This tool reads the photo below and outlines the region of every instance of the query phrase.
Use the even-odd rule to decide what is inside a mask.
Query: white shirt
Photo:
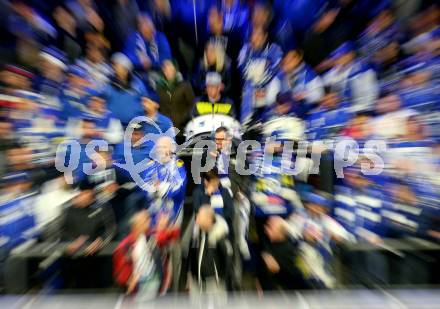
[[[132,252],[132,256],[134,268],[133,272],[140,275],[141,280],[150,277],[153,273],[155,269],[154,261],[152,253],[152,249],[151,242],[147,242],[146,236],[141,234],[136,241]]]

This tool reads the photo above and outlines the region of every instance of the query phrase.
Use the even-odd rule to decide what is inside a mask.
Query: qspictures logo
[[[254,140],[245,140],[238,143],[233,160],[229,157],[231,144],[227,142],[226,149],[222,149],[222,154],[228,162],[233,162],[232,166],[237,174],[243,176],[256,175],[263,166],[271,166],[276,157],[281,163],[277,168],[279,173],[295,176],[299,174],[319,174],[322,157],[333,161],[333,168],[338,178],[344,178],[344,169],[357,164],[364,175],[378,175],[384,170],[385,164],[382,158],[387,149],[386,143],[382,140],[367,140],[362,147],[352,138],[344,138],[337,141],[301,141],[297,142],[289,141],[278,141],[274,136],[269,136],[262,142]],[[158,168],[163,168],[174,176],[179,177],[176,171],[176,153],[187,147],[188,143],[177,145],[174,140],[174,136],[178,133],[178,129],[172,127],[164,133],[152,119],[144,116],[133,118],[125,130],[123,144],[123,162],[114,162],[115,166],[127,172],[135,184],[145,191],[152,192],[156,190],[155,182],[151,180]],[[104,140],[92,140],[84,145],[75,140],[67,140],[57,146],[55,165],[58,171],[63,172],[67,184],[73,184],[75,172],[81,171],[87,175],[91,175],[106,168],[106,164],[101,160],[97,160],[98,151],[109,151],[109,144]],[[197,184],[201,184],[201,173],[208,171],[215,167],[218,157],[207,155],[203,161],[201,156],[193,151],[190,169],[192,180]],[[194,149],[205,149],[206,153],[219,153],[214,140],[201,140],[191,146]],[[136,161],[134,151],[138,151],[143,148],[148,150],[140,160]],[[139,138],[134,138],[136,131],[141,133]],[[144,131],[145,126],[151,128]]]

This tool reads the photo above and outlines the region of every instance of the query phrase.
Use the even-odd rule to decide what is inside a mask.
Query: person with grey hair
[[[104,92],[107,99],[108,109],[120,120],[125,128],[133,118],[143,115],[143,110],[140,101],[140,96],[147,91],[146,90],[143,82],[132,73],[133,65],[130,59],[124,53],[115,53],[111,59],[114,72],[114,75],[110,83]]]
[[[176,146],[172,137],[164,135],[157,138],[157,139],[150,155],[153,160],[148,166],[146,173],[145,181],[149,190],[147,195],[149,212],[155,222],[158,216],[165,214],[169,217],[170,223],[174,224],[179,228],[183,218],[183,207],[185,198],[187,178],[186,171],[183,161],[177,158],[174,154],[176,150]]]

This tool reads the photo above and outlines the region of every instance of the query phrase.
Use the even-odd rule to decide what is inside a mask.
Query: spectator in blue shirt
[[[125,128],[134,117],[144,114],[140,103],[140,95],[146,91],[145,87],[141,80],[132,73],[133,66],[130,60],[123,53],[117,53],[112,56],[113,69],[115,73],[115,75],[109,86],[105,89],[105,94],[107,98],[108,108],[121,122]]]
[[[159,71],[164,60],[169,60],[172,58],[169,44],[167,39],[162,32],[157,31],[151,18],[149,15],[144,13],[138,16],[138,30],[130,35],[127,39],[124,50],[125,52],[132,62],[136,70],[150,70],[150,69]]]
[[[245,122],[250,118],[257,108],[263,107],[272,104],[275,100],[276,94],[280,91],[272,90],[267,90],[278,88],[272,82],[277,74],[282,56],[282,49],[277,45],[268,41],[268,33],[266,29],[260,27],[253,30],[249,43],[245,44],[240,52],[238,60],[238,67],[241,72],[244,83],[243,92],[243,100],[241,108],[241,122]],[[263,89],[267,88],[266,92],[274,92],[269,100],[266,93],[262,102],[257,102],[259,101],[255,94],[256,89]]]
[[[147,140],[145,144],[148,150],[152,149],[159,134],[165,134],[173,138],[175,133],[173,129],[173,124],[171,120],[167,117],[159,112],[159,104],[160,100],[156,93],[148,93],[150,94],[143,95],[141,99],[142,105],[144,111],[144,115],[151,121],[143,123],[144,134],[148,137],[148,134],[153,134],[157,136],[151,136],[151,139]]]
[[[345,42],[334,51],[330,57],[334,65],[324,77],[325,84],[338,90],[340,96],[349,101],[352,112],[369,111],[373,108],[373,105],[379,94],[379,85],[377,79],[376,72],[364,61],[357,57],[354,45],[350,42]]]
[[[323,83],[320,77],[316,73],[303,59],[304,54],[302,50],[298,49],[292,49],[287,52],[283,58],[281,65],[282,74],[283,90],[288,91],[292,91],[296,100],[307,104],[309,108],[314,105],[317,104],[324,94]]]
[[[115,117],[112,112],[107,109],[106,101],[106,97],[100,93],[95,91],[91,91],[88,99],[87,106],[87,115],[95,124],[97,131],[99,132],[100,138],[103,138],[111,144],[116,144],[122,141],[123,137],[123,129],[120,120]]]
[[[62,107],[62,114],[61,116],[62,120],[66,120],[73,117],[73,118],[80,117],[81,113],[85,111],[86,107],[84,103],[84,99],[87,94],[86,89],[89,84],[87,72],[83,69],[76,65],[71,65],[68,71],[67,80],[63,89],[61,93],[60,99]]]
[[[350,113],[343,106],[340,96],[336,92],[332,91],[328,88],[326,88],[326,93],[321,101],[320,106],[311,112],[308,121],[308,135],[311,140],[322,140],[334,138],[340,135],[341,131],[351,118]]]

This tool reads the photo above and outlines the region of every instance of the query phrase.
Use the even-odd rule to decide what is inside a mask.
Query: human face
[[[114,62],[113,64],[113,68],[116,76],[118,79],[123,81],[126,80],[129,72],[128,71],[124,66],[118,63]]]
[[[69,74],[68,77],[69,84],[71,88],[76,89],[83,89],[88,86],[88,84],[87,80],[82,77],[73,74]]]
[[[40,64],[40,68],[43,76],[51,80],[55,81],[60,82],[63,80],[64,76],[63,70],[58,66],[42,58]]]
[[[216,147],[218,151],[222,151],[222,150],[227,148],[229,141],[227,134],[223,131],[219,132],[218,131],[215,135],[215,139]]]
[[[168,81],[172,81],[175,79],[176,75],[176,69],[173,63],[172,62],[167,60],[162,64],[162,71],[165,77]]]
[[[217,190],[218,190],[220,184],[220,180],[217,178],[216,178],[209,180],[209,181],[205,179],[204,182],[205,188],[210,190],[211,193]]]
[[[9,122],[0,121],[0,134],[3,138],[8,137],[11,135],[12,131],[12,124]]]
[[[151,223],[151,219],[147,211],[140,211],[136,216],[132,225],[132,231],[135,235],[140,236],[138,235],[146,234],[149,228]]]
[[[267,221],[266,225],[265,226],[265,232],[266,234],[272,242],[280,242],[285,240],[286,236],[284,225],[284,221],[282,218],[278,217],[270,217]]]
[[[69,12],[65,10],[60,6],[58,6],[54,11],[53,16],[57,24],[63,28],[70,29],[74,29],[76,25],[76,22],[74,18]]]
[[[103,61],[104,60],[104,56],[102,52],[99,47],[95,44],[88,44],[87,48],[86,49],[86,55],[89,60],[94,63],[99,63]]]
[[[342,55],[338,58],[335,61],[335,65],[338,66],[345,66],[350,63],[355,59],[355,53],[353,52],[349,52],[347,53]]]
[[[254,50],[258,50],[262,48],[266,42],[267,38],[267,33],[261,28],[256,28],[258,29],[254,29],[254,30],[252,33],[250,43],[251,41],[251,45]]]
[[[289,51],[285,56],[283,59],[282,64],[282,68],[284,72],[289,73],[295,70],[300,64],[302,60],[302,55],[297,51]]]
[[[322,99],[322,105],[324,108],[333,109],[337,107],[339,101],[339,97],[337,93],[327,93]]]
[[[206,91],[209,98],[214,99],[219,99],[221,93],[221,89],[222,89],[221,85],[207,85],[206,87]]]
[[[153,22],[149,18],[142,16],[138,18],[138,27],[139,31],[144,38],[148,40],[151,40],[153,37],[155,30]]]
[[[283,103],[285,104],[280,104],[275,107],[275,112],[279,115],[283,115],[288,113],[291,109],[291,104],[289,103]]]
[[[142,98],[142,105],[147,115],[153,115],[157,112],[159,108],[159,104],[156,102],[146,97]]]
[[[391,112],[396,111],[399,109],[400,105],[400,100],[398,96],[396,95],[389,95],[387,96],[382,98],[377,101],[376,109],[378,113],[383,114]]]
[[[407,120],[406,129],[406,133],[410,135],[417,135],[421,134],[422,130],[422,126],[420,122],[415,118],[410,118]]]
[[[170,138],[168,137],[162,137],[157,140],[156,145],[156,151],[158,158],[161,163],[166,163],[170,161],[171,160],[172,152],[172,142]]]
[[[88,105],[90,110],[91,110],[96,113],[101,114],[103,114],[106,110],[105,105],[105,101],[104,99],[99,97],[94,96],[89,100],[89,104]]]
[[[8,87],[16,89],[20,89],[25,90],[30,88],[30,82],[28,78],[24,76],[10,72],[6,71],[3,71],[0,77],[3,83],[7,85]]]
[[[95,138],[96,136],[96,127],[94,123],[90,121],[83,121],[82,128],[82,136],[87,139],[88,138]]]
[[[260,5],[256,5],[254,8],[252,16],[252,23],[254,27],[259,26],[267,26],[269,22],[270,14],[270,13],[264,6]]]
[[[313,216],[319,216],[326,213],[326,208],[323,206],[315,203],[311,203],[309,202],[304,204],[308,212]]]
[[[31,148],[27,147],[18,147],[20,148],[15,148],[7,150],[6,154],[7,156],[8,163],[14,170],[30,166],[32,161],[33,154]]]
[[[207,62],[209,65],[213,65],[216,64],[217,60],[216,50],[214,45],[212,44],[208,44],[205,51],[206,58]]]
[[[74,198],[73,202],[76,207],[81,208],[85,208],[92,204],[94,200],[94,191],[90,189],[88,190],[83,190]]]
[[[355,117],[352,121],[352,125],[351,125],[358,133],[358,138],[361,138],[369,136],[372,128],[370,122],[371,118],[369,116],[365,115],[361,115],[357,117]]]
[[[209,27],[212,33],[216,35],[221,35],[223,30],[223,16],[219,13],[217,9],[213,8],[214,9],[211,9],[209,13],[208,20]]]
[[[133,145],[134,145],[143,138],[143,132],[140,130],[134,130],[132,134],[131,140],[132,144]]]
[[[214,224],[214,215],[212,210],[208,207],[202,207],[198,212],[196,218],[196,222],[200,229],[204,231],[210,231]]]
[[[361,175],[360,175],[358,171],[351,171],[345,173],[345,177],[348,183],[354,187],[357,188],[362,188],[366,187],[369,183],[368,180]]]

